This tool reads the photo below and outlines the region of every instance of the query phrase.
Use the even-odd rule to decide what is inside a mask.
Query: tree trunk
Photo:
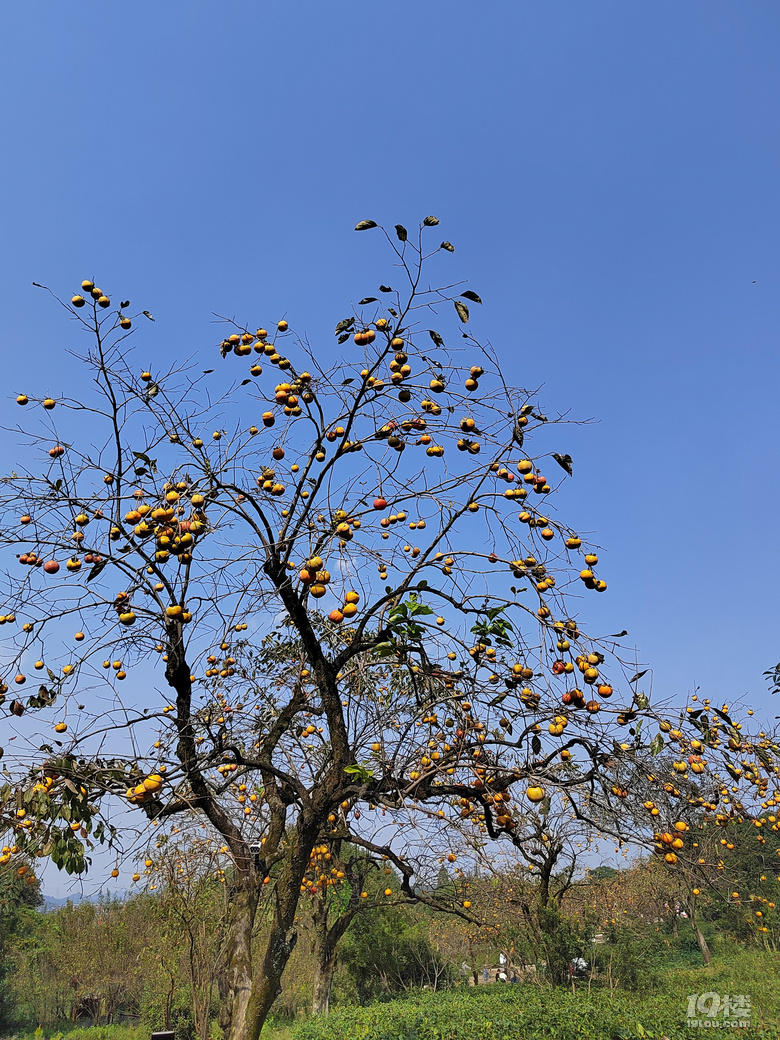
[[[329,919],[329,907],[326,894],[322,893],[314,906],[312,916],[315,939],[315,973],[312,1004],[312,1014],[328,1014],[330,990],[336,966],[338,945],[357,913],[358,905],[352,905],[330,926]]]
[[[699,926],[695,914],[689,909],[689,918],[700,949],[705,966],[710,964],[711,960],[711,954],[704,935]]]
[[[329,1010],[329,999],[332,982],[336,967],[337,955],[336,948],[327,942],[324,947],[319,950],[315,970],[313,990],[312,1011],[313,1015],[327,1014]]]
[[[220,1025],[227,1040],[257,1040],[262,1024],[257,1011],[256,989],[252,959],[252,934],[258,902],[258,890],[253,878],[239,883],[232,895],[232,903],[227,932],[225,967],[220,979],[221,1006],[220,1011]]]

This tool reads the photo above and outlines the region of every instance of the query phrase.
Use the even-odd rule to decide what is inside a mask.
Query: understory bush
[[[326,1018],[313,1018],[292,1028],[293,1040],[662,1040],[700,1040],[703,1030],[687,1025],[687,995],[657,994],[645,997],[629,993],[598,991],[553,989],[531,986],[502,984],[483,987],[461,987],[445,993],[422,993],[392,1002],[360,1007],[338,1007]],[[780,1040],[780,1018],[775,998],[761,1006],[756,985],[751,988],[753,999],[753,1026],[739,1032],[742,1037]],[[704,980],[696,979],[697,988]]]

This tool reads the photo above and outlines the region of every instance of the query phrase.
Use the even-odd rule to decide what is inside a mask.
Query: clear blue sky
[[[15,422],[13,394],[72,391],[79,375],[63,349],[67,323],[31,281],[71,294],[84,276],[152,311],[158,321],[141,329],[143,358],[180,357],[200,349],[213,360],[212,311],[267,324],[283,314],[329,353],[334,322],[389,275],[389,259],[376,236],[351,231],[362,218],[410,226],[432,212],[453,244],[452,277],[467,277],[486,303],[472,319],[475,333],[495,344],[515,382],[540,385],[546,407],[599,418],[598,424],[561,431],[577,477],[568,515],[601,544],[609,594],[587,604],[602,631],[628,630],[654,671],[655,696],[680,698],[698,682],[704,695],[729,702],[741,694],[775,714],[760,674],[778,660],[778,366],[780,6],[768,0],[493,0],[395,0],[391,3],[229,0],[138,0],[131,4],[79,5],[40,1],[4,5],[0,66],[4,102],[1,222],[3,303],[0,324],[6,398],[0,401],[0,424]],[[4,436],[2,468],[13,466],[14,437]]]

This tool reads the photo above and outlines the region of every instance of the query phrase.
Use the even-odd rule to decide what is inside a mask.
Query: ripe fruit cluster
[[[89,295],[97,306],[103,309],[109,308],[111,302],[109,297],[105,295],[101,289],[94,285],[92,281],[86,280],[81,283],[81,290]],[[71,304],[76,308],[80,308],[84,307],[87,301],[81,294],[75,294],[71,300]]]
[[[154,773],[147,776],[133,787],[127,789],[126,794],[127,801],[133,804],[139,805],[148,801],[156,795],[162,790],[164,783],[164,779],[161,772],[165,772],[165,767],[161,767],[160,773]]]

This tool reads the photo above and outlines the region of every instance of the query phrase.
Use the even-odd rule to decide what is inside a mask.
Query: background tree
[[[30,863],[20,863],[16,869],[0,869],[0,1029],[9,1030],[14,1024],[9,980],[13,964],[12,953],[15,940],[29,930],[32,911],[43,903],[39,882],[35,879]]]
[[[222,1012],[229,1040],[256,1040],[294,946],[301,891],[314,847],[335,836],[372,852],[391,848],[404,895],[427,883],[425,853],[459,816],[477,813],[491,838],[513,828],[520,804],[563,789],[579,814],[632,822],[625,795],[645,766],[645,735],[655,715],[615,636],[601,643],[587,635],[574,591],[605,592],[596,555],[556,513],[553,495],[574,471],[558,425],[541,410],[536,393],[507,385],[496,352],[466,331],[478,295],[442,273],[453,247],[425,245],[438,221],[428,216],[412,236],[400,225],[386,237],[396,262],[392,281],[335,326],[350,358],[333,363],[280,320],[268,330],[235,323],[213,353],[242,370],[233,382],[192,360],[159,372],[132,361],[128,338],[149,311],[133,316],[88,279],[63,308],[89,338],[84,399],[17,397],[21,408],[35,407],[41,423],[20,431],[20,462],[1,483],[0,541],[18,556],[4,577],[8,676],[3,685],[17,742],[0,802],[14,806],[14,841],[20,850],[38,849],[71,872],[86,869],[94,842],[133,845],[125,813],[163,829],[195,812],[226,859],[229,897]],[[258,959],[251,938],[261,903],[268,911],[267,942]],[[750,744],[747,786],[765,767]],[[23,702],[20,690],[36,674],[45,681]],[[716,757],[718,722],[705,715]]]
[[[195,834],[161,842],[161,848],[151,851],[144,864],[150,888],[157,891],[156,914],[163,926],[163,942],[158,944],[160,963],[165,967],[171,982],[166,1001],[166,1024],[169,1029],[177,979],[184,977],[188,985],[192,1008],[193,1030],[199,1040],[207,1040],[220,979],[224,970],[226,947],[225,922],[228,917],[228,886],[222,858],[213,843]]]

